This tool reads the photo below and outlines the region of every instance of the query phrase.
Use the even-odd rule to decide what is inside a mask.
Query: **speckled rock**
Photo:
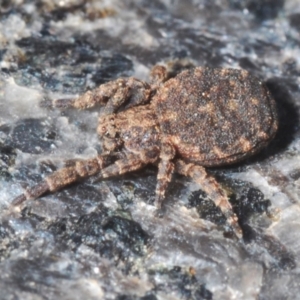
[[[192,299],[297,299],[300,287],[300,180],[300,129],[299,125],[300,97],[299,82],[300,66],[300,5],[298,0],[270,0],[172,1],[163,0],[145,1],[84,1],[80,0],[56,1],[35,1],[20,0],[0,2],[0,291],[0,299]],[[62,191],[28,203],[19,211],[9,211],[10,201],[28,185],[36,183],[69,160],[94,156],[102,150],[95,132],[99,110],[83,111],[68,110],[63,112],[49,108],[46,104],[49,99],[70,97],[84,92],[108,81],[124,76],[133,76],[146,81],[151,67],[157,63],[166,63],[177,59],[185,59],[198,66],[242,68],[263,79],[277,102],[280,123],[278,133],[272,143],[258,155],[237,165],[210,171],[226,189],[243,230],[244,241],[237,241],[227,234],[224,217],[197,185],[184,177],[176,176],[170,187],[166,201],[166,216],[160,219],[155,217],[153,202],[155,195],[156,171],[153,167],[118,178],[104,181],[89,180],[69,187]]]

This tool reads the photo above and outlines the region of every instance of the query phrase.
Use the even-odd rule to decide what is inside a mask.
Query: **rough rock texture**
[[[300,5],[298,0],[267,0],[171,1],[165,0],[141,1],[84,1],[80,0],[52,1],[13,0],[0,2],[0,272],[0,299],[264,299],[297,299],[300,287],[300,190],[300,129],[299,124],[300,102],[299,78],[300,70]],[[280,121],[279,132],[269,147],[256,156],[237,165],[211,171],[226,188],[244,231],[244,241],[236,241],[224,231],[225,219],[198,186],[185,178],[176,175],[168,193],[165,218],[159,219],[153,216],[156,169],[152,168],[111,180],[101,181],[89,180],[27,204],[21,211],[8,212],[9,202],[27,186],[37,182],[70,159],[93,156],[101,150],[96,133],[98,110],[61,112],[44,106],[47,100],[80,94],[103,83],[121,76],[134,76],[145,81],[151,67],[155,64],[179,59],[187,59],[199,66],[243,68],[262,78],[266,83],[277,102]]]

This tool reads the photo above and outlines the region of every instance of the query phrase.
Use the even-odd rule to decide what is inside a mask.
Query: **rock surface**
[[[73,0],[37,1],[15,0],[0,2],[0,295],[0,299],[186,299],[298,299],[300,287],[300,129],[299,125],[300,99],[300,5],[298,0],[222,0],[218,1],[188,0],[91,1]],[[165,63],[177,59],[186,59],[200,66],[243,68],[262,78],[266,82],[278,105],[280,128],[275,140],[260,154],[237,165],[211,171],[226,188],[244,231],[244,241],[235,241],[225,230],[224,218],[199,188],[186,178],[175,176],[166,201],[166,216],[161,219],[155,218],[153,204],[157,169],[150,167],[135,173],[102,182],[90,180],[69,187],[62,191],[28,203],[22,210],[8,213],[9,202],[28,185],[32,185],[70,159],[94,156],[101,149],[96,134],[98,111],[57,111],[44,106],[47,100],[80,94],[105,82],[124,76],[133,76],[146,81],[150,68],[157,63]]]

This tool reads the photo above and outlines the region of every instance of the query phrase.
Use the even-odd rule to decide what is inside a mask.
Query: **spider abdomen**
[[[204,166],[216,166],[236,162],[260,150],[271,140],[276,132],[278,125],[275,103],[269,92],[261,82],[246,71],[233,69],[215,69],[204,67],[200,67],[185,71],[164,83],[152,101],[160,124],[161,134],[169,139],[176,148],[179,155],[187,161],[199,163]]]

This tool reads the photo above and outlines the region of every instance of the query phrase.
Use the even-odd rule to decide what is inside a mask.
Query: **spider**
[[[85,109],[100,106],[104,107],[104,111],[100,116],[97,131],[102,141],[104,152],[96,157],[85,160],[78,160],[71,166],[65,167],[56,171],[35,186],[26,189],[24,193],[13,200],[12,204],[16,206],[29,199],[35,199],[48,192],[54,192],[76,181],[98,174],[99,178],[108,178],[140,169],[149,164],[158,165],[155,204],[159,212],[165,197],[166,190],[174,172],[191,177],[208,195],[224,214],[231,229],[238,237],[242,237],[242,232],[235,214],[225,192],[212,175],[207,172],[206,168],[235,163],[257,152],[268,144],[277,131],[278,121],[275,103],[269,92],[262,82],[244,70],[202,67],[190,68],[176,73],[162,65],[155,65],[150,72],[150,84],[132,77],[119,79],[101,85],[97,88],[73,99],[60,99],[52,101],[55,107],[63,109],[68,108]]]

